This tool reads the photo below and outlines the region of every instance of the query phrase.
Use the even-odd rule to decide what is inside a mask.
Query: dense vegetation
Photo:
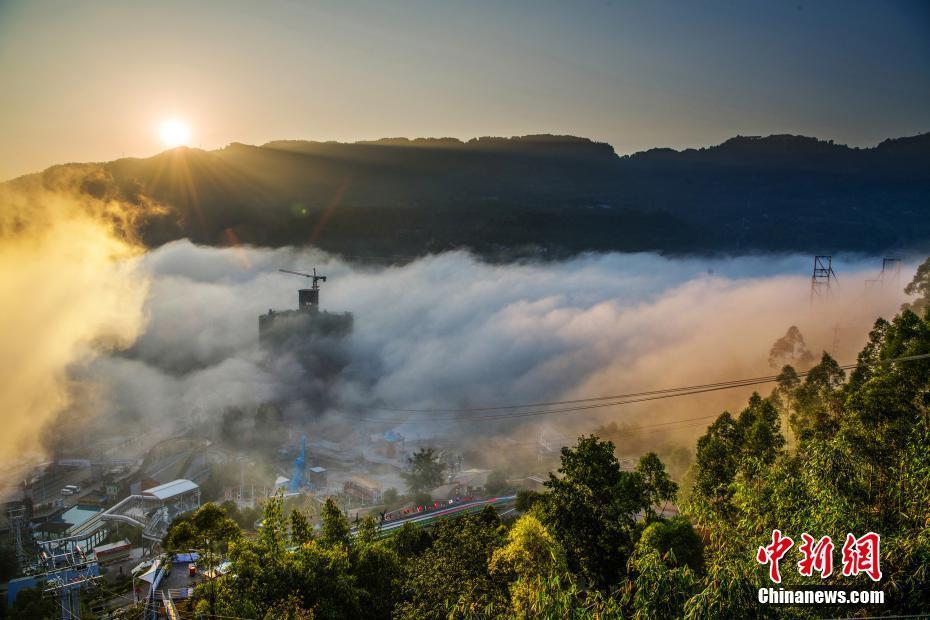
[[[235,144],[219,150],[176,149],[147,159],[124,159],[102,164],[101,175],[112,179],[130,201],[151,197],[168,207],[167,216],[149,222],[143,236],[151,246],[186,237],[201,244],[315,245],[332,252],[384,262],[464,247],[488,258],[505,259],[520,256],[558,257],[584,251],[721,252],[843,250],[878,252],[889,249],[925,248],[930,236],[930,134],[884,141],[874,148],[857,149],[801,136],[735,137],[715,147],[678,151],[658,149],[619,158],[610,146],[575,137],[550,135],[468,140],[385,140],[352,144],[284,141],[258,146]],[[99,179],[84,185],[87,192],[103,192]],[[55,169],[49,169],[47,183],[54,183]]]
[[[317,533],[299,510],[286,515],[280,498],[268,501],[258,536],[246,538],[218,506],[209,505],[172,526],[167,545],[208,551],[208,566],[223,552],[232,560],[232,571],[199,587],[192,605],[198,613],[255,618],[443,618],[447,617],[662,618],[816,617],[930,612],[930,450],[930,359],[892,361],[930,353],[930,314],[924,294],[930,269],[921,270],[911,287],[924,296],[890,322],[879,319],[849,376],[827,354],[805,374],[785,366],[775,390],[765,399],[756,393],[739,414],[722,413],[697,442],[694,462],[683,481],[687,494],[672,481],[655,453],[644,455],[632,471],[621,468],[612,443],[591,435],[564,449],[558,474],[551,474],[544,493],[521,492],[517,506],[521,516],[506,523],[492,510],[443,521],[427,532],[409,525],[384,538],[370,517],[353,534],[345,517],[330,500],[323,509]],[[767,568],[756,561],[756,550],[768,543],[775,528],[800,541],[802,532],[831,536],[838,548],[848,533],[880,532],[882,581],[875,585],[864,575],[844,577],[838,569],[826,578],[800,576],[796,566],[801,553],[794,547],[782,561],[783,588],[823,584],[843,589],[884,589],[887,599],[881,608],[758,605],[757,589],[771,586]],[[683,515],[668,518],[661,509],[677,499]]]

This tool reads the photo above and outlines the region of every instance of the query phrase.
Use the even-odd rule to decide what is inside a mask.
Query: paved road
[[[510,511],[516,500],[516,495],[511,495],[470,501],[413,514],[406,517],[384,522],[381,526],[382,535],[401,527],[408,522],[420,527],[430,527],[436,520],[479,511],[490,505],[500,512]],[[351,532],[355,533],[355,527]]]

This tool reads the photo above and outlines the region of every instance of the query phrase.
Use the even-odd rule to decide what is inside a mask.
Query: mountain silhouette
[[[586,251],[655,251],[673,253],[780,251],[822,252],[851,251],[872,252],[926,248],[930,243],[930,133],[885,141],[873,148],[853,148],[805,136],[734,137],[714,147],[682,150],[656,149],[620,157],[610,145],[572,136],[539,135],[468,140],[395,138],[353,143],[282,140],[256,146],[234,143],[213,152],[181,147],[146,159],[127,158],[101,164],[126,195],[146,194],[171,208],[168,216],[147,225],[143,239],[152,247],[183,236],[204,244],[248,243],[266,246],[310,244],[351,257],[396,260],[456,248],[467,248],[491,259],[529,256],[560,257]]]

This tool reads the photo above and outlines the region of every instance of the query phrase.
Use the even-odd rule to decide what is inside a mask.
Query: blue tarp
[[[180,564],[196,562],[199,558],[199,554],[195,553],[180,553],[173,556],[172,562]]]

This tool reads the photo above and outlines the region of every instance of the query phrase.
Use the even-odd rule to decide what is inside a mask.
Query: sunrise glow
[[[180,146],[187,146],[190,140],[190,130],[187,124],[177,119],[170,119],[163,122],[159,128],[159,136],[164,146],[168,148],[174,148]]]

